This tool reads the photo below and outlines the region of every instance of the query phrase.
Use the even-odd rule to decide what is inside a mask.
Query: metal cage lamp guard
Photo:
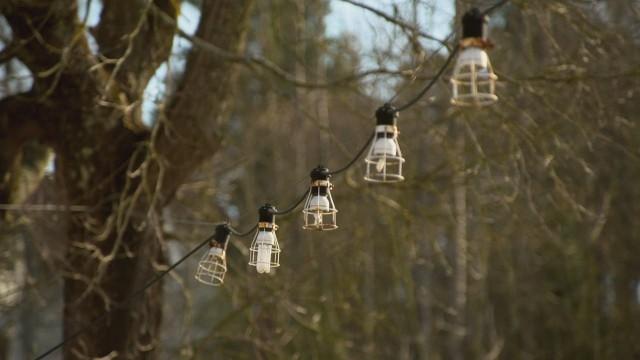
[[[258,273],[270,273],[272,268],[280,267],[280,254],[281,250],[276,236],[276,232],[278,227],[275,223],[275,215],[277,211],[271,204],[265,204],[259,210],[259,220],[257,229],[250,247],[250,258],[249,265],[256,267]]]
[[[376,110],[376,120],[375,137],[371,145],[368,153],[364,160],[366,169],[364,179],[369,182],[380,183],[393,183],[403,181],[402,168],[405,159],[403,158],[398,139],[398,133],[397,125],[398,111],[388,103]]]
[[[209,250],[203,256],[198,264],[195,275],[195,279],[204,284],[214,286],[220,286],[223,284],[225,275],[227,271],[226,256],[226,249],[230,237],[231,231],[227,224],[221,224],[216,227],[213,237],[209,244],[210,246]]]
[[[487,32],[488,16],[481,13],[479,9],[474,8],[464,14],[462,20],[463,34],[460,43],[461,52],[456,61],[451,79],[452,89],[452,104],[460,106],[486,106],[495,102],[499,99],[495,94],[496,77],[486,51],[494,45],[487,39]]]
[[[310,173],[311,181],[310,189],[305,202],[303,209],[304,222],[303,229],[320,231],[338,229],[336,215],[338,211],[335,206],[331,193],[333,186],[330,181],[331,176],[330,171],[326,167],[318,166]]]

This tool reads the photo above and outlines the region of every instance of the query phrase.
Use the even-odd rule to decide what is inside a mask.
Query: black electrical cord
[[[419,68],[422,68],[423,65],[431,61],[434,57],[438,55],[441,50],[445,48],[450,49],[446,46],[451,39],[455,35],[455,31],[452,31],[443,41],[444,44],[431,53],[429,57],[424,60],[420,65]],[[410,85],[414,82],[415,78],[413,76],[412,80],[401,89],[392,97],[386,102],[390,104],[393,103],[396,98],[409,86],[406,85]]]
[[[285,215],[290,213],[296,209],[306,198],[309,192],[309,191],[308,187],[301,195],[296,202],[289,207],[284,210],[278,211],[275,212],[276,215]]]
[[[450,53],[443,65],[436,74],[429,82],[415,97],[410,100],[405,104],[397,108],[398,111],[403,111],[407,109],[415,104],[431,89],[440,78],[443,74],[457,53],[460,47],[455,47]]]
[[[258,225],[256,224],[249,229],[243,232],[240,231],[233,228],[234,227],[229,227],[229,230],[230,228],[232,234],[238,237],[244,237],[252,233],[256,230]]]
[[[285,215],[290,213],[296,209],[305,199],[307,195],[309,190],[305,188],[305,190],[294,204],[284,210],[275,212],[275,215]],[[252,233],[256,230],[258,225],[256,224],[249,229],[245,231],[240,231],[232,227],[228,227],[230,228],[232,234],[238,237],[244,237]]]
[[[167,269],[157,274],[141,288],[132,294],[124,303],[126,306],[137,297],[143,294],[149,288],[174,269],[192,255],[210,242],[215,236],[211,235],[198,245],[191,250]],[[106,319],[109,312],[105,311],[101,316],[95,319],[65,338],[59,343],[37,357],[36,360],[44,359],[44,358],[60,348],[65,344],[76,337],[83,332],[96,325],[99,324]]]
[[[353,159],[348,162],[345,166],[329,173],[331,175],[336,175],[341,173],[345,171],[355,164],[355,163],[361,156],[375,137],[375,132],[373,132],[369,137],[366,142],[362,147],[356,154]]]

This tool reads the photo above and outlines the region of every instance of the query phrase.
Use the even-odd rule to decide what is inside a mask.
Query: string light
[[[249,265],[256,267],[258,273],[270,273],[271,268],[275,268],[280,266],[280,247],[276,236],[277,226],[275,223],[275,215],[277,211],[271,204],[264,204],[259,210],[259,220],[257,229],[250,247],[250,258]]]
[[[463,32],[462,39],[459,44],[461,51],[455,64],[451,80],[453,96],[451,100],[452,104],[460,106],[483,106],[492,104],[499,99],[495,94],[495,84],[497,79],[485,50],[494,46],[487,38],[487,32],[488,16],[477,8],[473,8],[464,14],[462,20]]]
[[[366,167],[364,179],[369,182],[384,183],[391,183],[403,181],[402,170],[402,166],[405,161],[402,154],[398,140],[397,118],[399,113],[394,107],[389,104],[385,104],[376,111],[376,118],[375,137],[365,158],[365,167]]]
[[[417,103],[436,83],[460,49],[451,80],[453,92],[452,104],[462,106],[480,106],[492,104],[498,99],[495,93],[496,78],[485,50],[493,46],[486,36],[487,14],[506,4],[510,0],[503,0],[488,8],[484,13],[474,8],[463,15],[463,37],[458,48],[453,49],[443,65],[427,85],[412,99],[397,109],[387,103],[376,111],[376,130],[348,164],[336,171],[331,172],[325,167],[319,166],[311,171],[311,185],[294,204],[282,212],[278,212],[272,205],[266,204],[259,208],[259,217],[257,225],[244,232],[239,232],[226,223],[218,225],[214,234],[198,245],[165,270],[154,276],[141,288],[136,291],[125,301],[126,306],[204,246],[209,244],[209,250],[199,262],[195,277],[199,281],[208,285],[217,286],[222,285],[227,270],[226,263],[226,250],[231,234],[242,238],[256,230],[250,249],[249,265],[256,267],[258,273],[270,273],[272,268],[280,267],[280,249],[276,235],[278,227],[275,223],[275,215],[284,215],[293,212],[306,197],[303,210],[304,220],[304,229],[323,230],[337,229],[336,218],[337,210],[332,198],[330,177],[343,172],[350,168],[360,157],[371,143],[365,162],[366,166],[365,181],[386,183],[402,181],[402,165],[405,161],[402,155],[398,141],[397,119],[399,111],[405,110]],[[37,357],[36,360],[43,359],[97,323],[105,321],[109,313],[105,312],[100,316],[66,337],[60,342]],[[77,209],[74,211],[87,211],[84,209]]]
[[[231,230],[227,224],[221,224],[216,226],[214,235],[209,244],[210,248],[203,256],[198,264],[195,277],[198,281],[204,284],[214,286],[219,286],[223,284],[225,275],[227,270],[226,261],[226,250],[231,233]]]
[[[336,215],[338,211],[335,206],[334,202],[331,195],[331,190],[333,186],[330,181],[331,174],[328,168],[322,166],[318,166],[310,172],[311,182],[309,191],[303,208],[304,224],[303,228],[310,230],[330,230],[337,229]]]

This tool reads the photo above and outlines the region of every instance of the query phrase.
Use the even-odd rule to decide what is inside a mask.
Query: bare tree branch
[[[8,44],[1,50],[0,51],[0,64],[2,64],[10,60],[16,56],[17,50],[17,46],[15,42],[12,42]]]
[[[183,183],[187,176],[220,146],[220,128],[224,123],[223,116],[230,100],[230,91],[233,87],[233,79],[229,74],[235,71],[233,62],[226,61],[227,56],[213,57],[200,46],[191,50],[187,60],[186,71],[173,98],[169,103],[166,112],[166,118],[160,120],[160,129],[157,134],[157,138],[152,139],[152,150],[156,155],[161,172],[166,171],[161,182],[159,195],[163,197],[160,203],[165,203],[173,195],[178,185]],[[252,1],[225,0],[216,2],[207,2],[203,4],[202,13],[196,36],[216,51],[221,48],[221,54],[234,54],[243,49],[248,16]]]
[[[168,0],[139,0],[133,1],[113,0],[105,2],[101,13],[100,22],[95,29],[96,39],[99,45],[101,54],[108,59],[115,59],[114,64],[110,67],[119,84],[126,86],[129,95],[142,93],[148,82],[155,72],[158,66],[167,59],[170,53],[174,31],[174,25],[158,19],[158,13],[175,21],[179,8],[179,2]],[[156,11],[150,11],[152,6]],[[129,75],[136,74],[135,78]]]
[[[446,40],[439,39],[429,34],[428,34],[412,25],[411,25],[400,19],[358,1],[352,0],[340,0],[373,13],[378,16],[391,23],[398,26],[407,31],[415,33],[420,36],[427,39],[437,42],[444,46],[449,50],[451,50],[450,46]]]
[[[23,144],[27,141],[38,139],[43,140],[47,137],[51,138],[51,134],[46,135],[47,125],[47,121],[41,121],[52,112],[42,103],[34,102],[32,94],[27,93],[10,96],[0,100],[0,202],[4,203],[8,203],[10,199],[10,191],[11,177],[17,175],[10,172],[22,149]]]
[[[204,39],[197,35],[191,35],[176,27],[175,31],[177,35],[189,41],[195,46],[218,58],[225,61],[237,63],[253,68],[255,66],[263,69],[280,79],[299,87],[312,89],[317,88],[325,88],[341,86],[374,75],[385,75],[400,76],[409,78],[413,75],[414,69],[410,68],[396,70],[385,68],[378,68],[361,71],[336,79],[325,82],[311,82],[300,79],[283,69],[271,60],[259,55],[251,55],[247,54],[243,55],[227,51]],[[174,19],[169,18],[166,14],[158,13],[159,16],[166,22],[170,24],[176,24]]]

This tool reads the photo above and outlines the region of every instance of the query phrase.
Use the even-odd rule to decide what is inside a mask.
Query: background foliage
[[[161,358],[232,359],[640,359],[640,187],[639,77],[640,73],[640,8],[636,2],[623,2],[543,1],[512,1],[492,16],[491,37],[498,46],[489,54],[500,79],[497,105],[481,109],[451,108],[446,78],[416,106],[400,115],[400,144],[407,160],[406,181],[394,187],[364,184],[361,164],[335,180],[334,197],[338,210],[339,231],[319,233],[302,232],[300,215],[278,218],[282,265],[273,276],[259,276],[246,264],[250,238],[233,238],[228,253],[230,268],[223,288],[202,287],[192,279],[197,255],[164,282],[163,320],[156,355]],[[243,228],[253,225],[258,205],[268,201],[283,207],[295,200],[308,183],[308,171],[320,162],[334,169],[348,161],[370,134],[374,109],[397,92],[399,104],[413,95],[437,70],[446,55],[413,31],[393,26],[374,29],[376,46],[364,54],[356,36],[327,37],[325,19],[330,10],[330,1],[271,0],[255,2],[249,15],[245,51],[265,57],[298,80],[284,79],[261,67],[236,65],[238,76],[228,90],[235,95],[217,129],[221,136],[221,148],[183,183],[161,213],[162,250],[170,264],[212,230],[185,220],[217,221],[228,218]],[[25,289],[0,298],[6,356],[31,357],[60,338],[61,276],[59,239],[66,236],[64,213],[7,212],[3,226],[0,280]],[[74,197],[61,191],[51,175],[43,176],[44,155],[28,157],[48,150],[26,144],[22,162],[25,168],[17,184],[11,203],[61,203]],[[428,14],[433,2],[414,0],[380,8],[412,25]],[[13,62],[3,64],[3,95],[24,86]],[[188,68],[168,71],[166,100],[179,90],[176,84]],[[472,5],[487,6],[490,2],[459,1],[455,3],[458,15]],[[375,76],[353,76],[358,72],[378,66]],[[161,97],[156,116],[166,104]]]

